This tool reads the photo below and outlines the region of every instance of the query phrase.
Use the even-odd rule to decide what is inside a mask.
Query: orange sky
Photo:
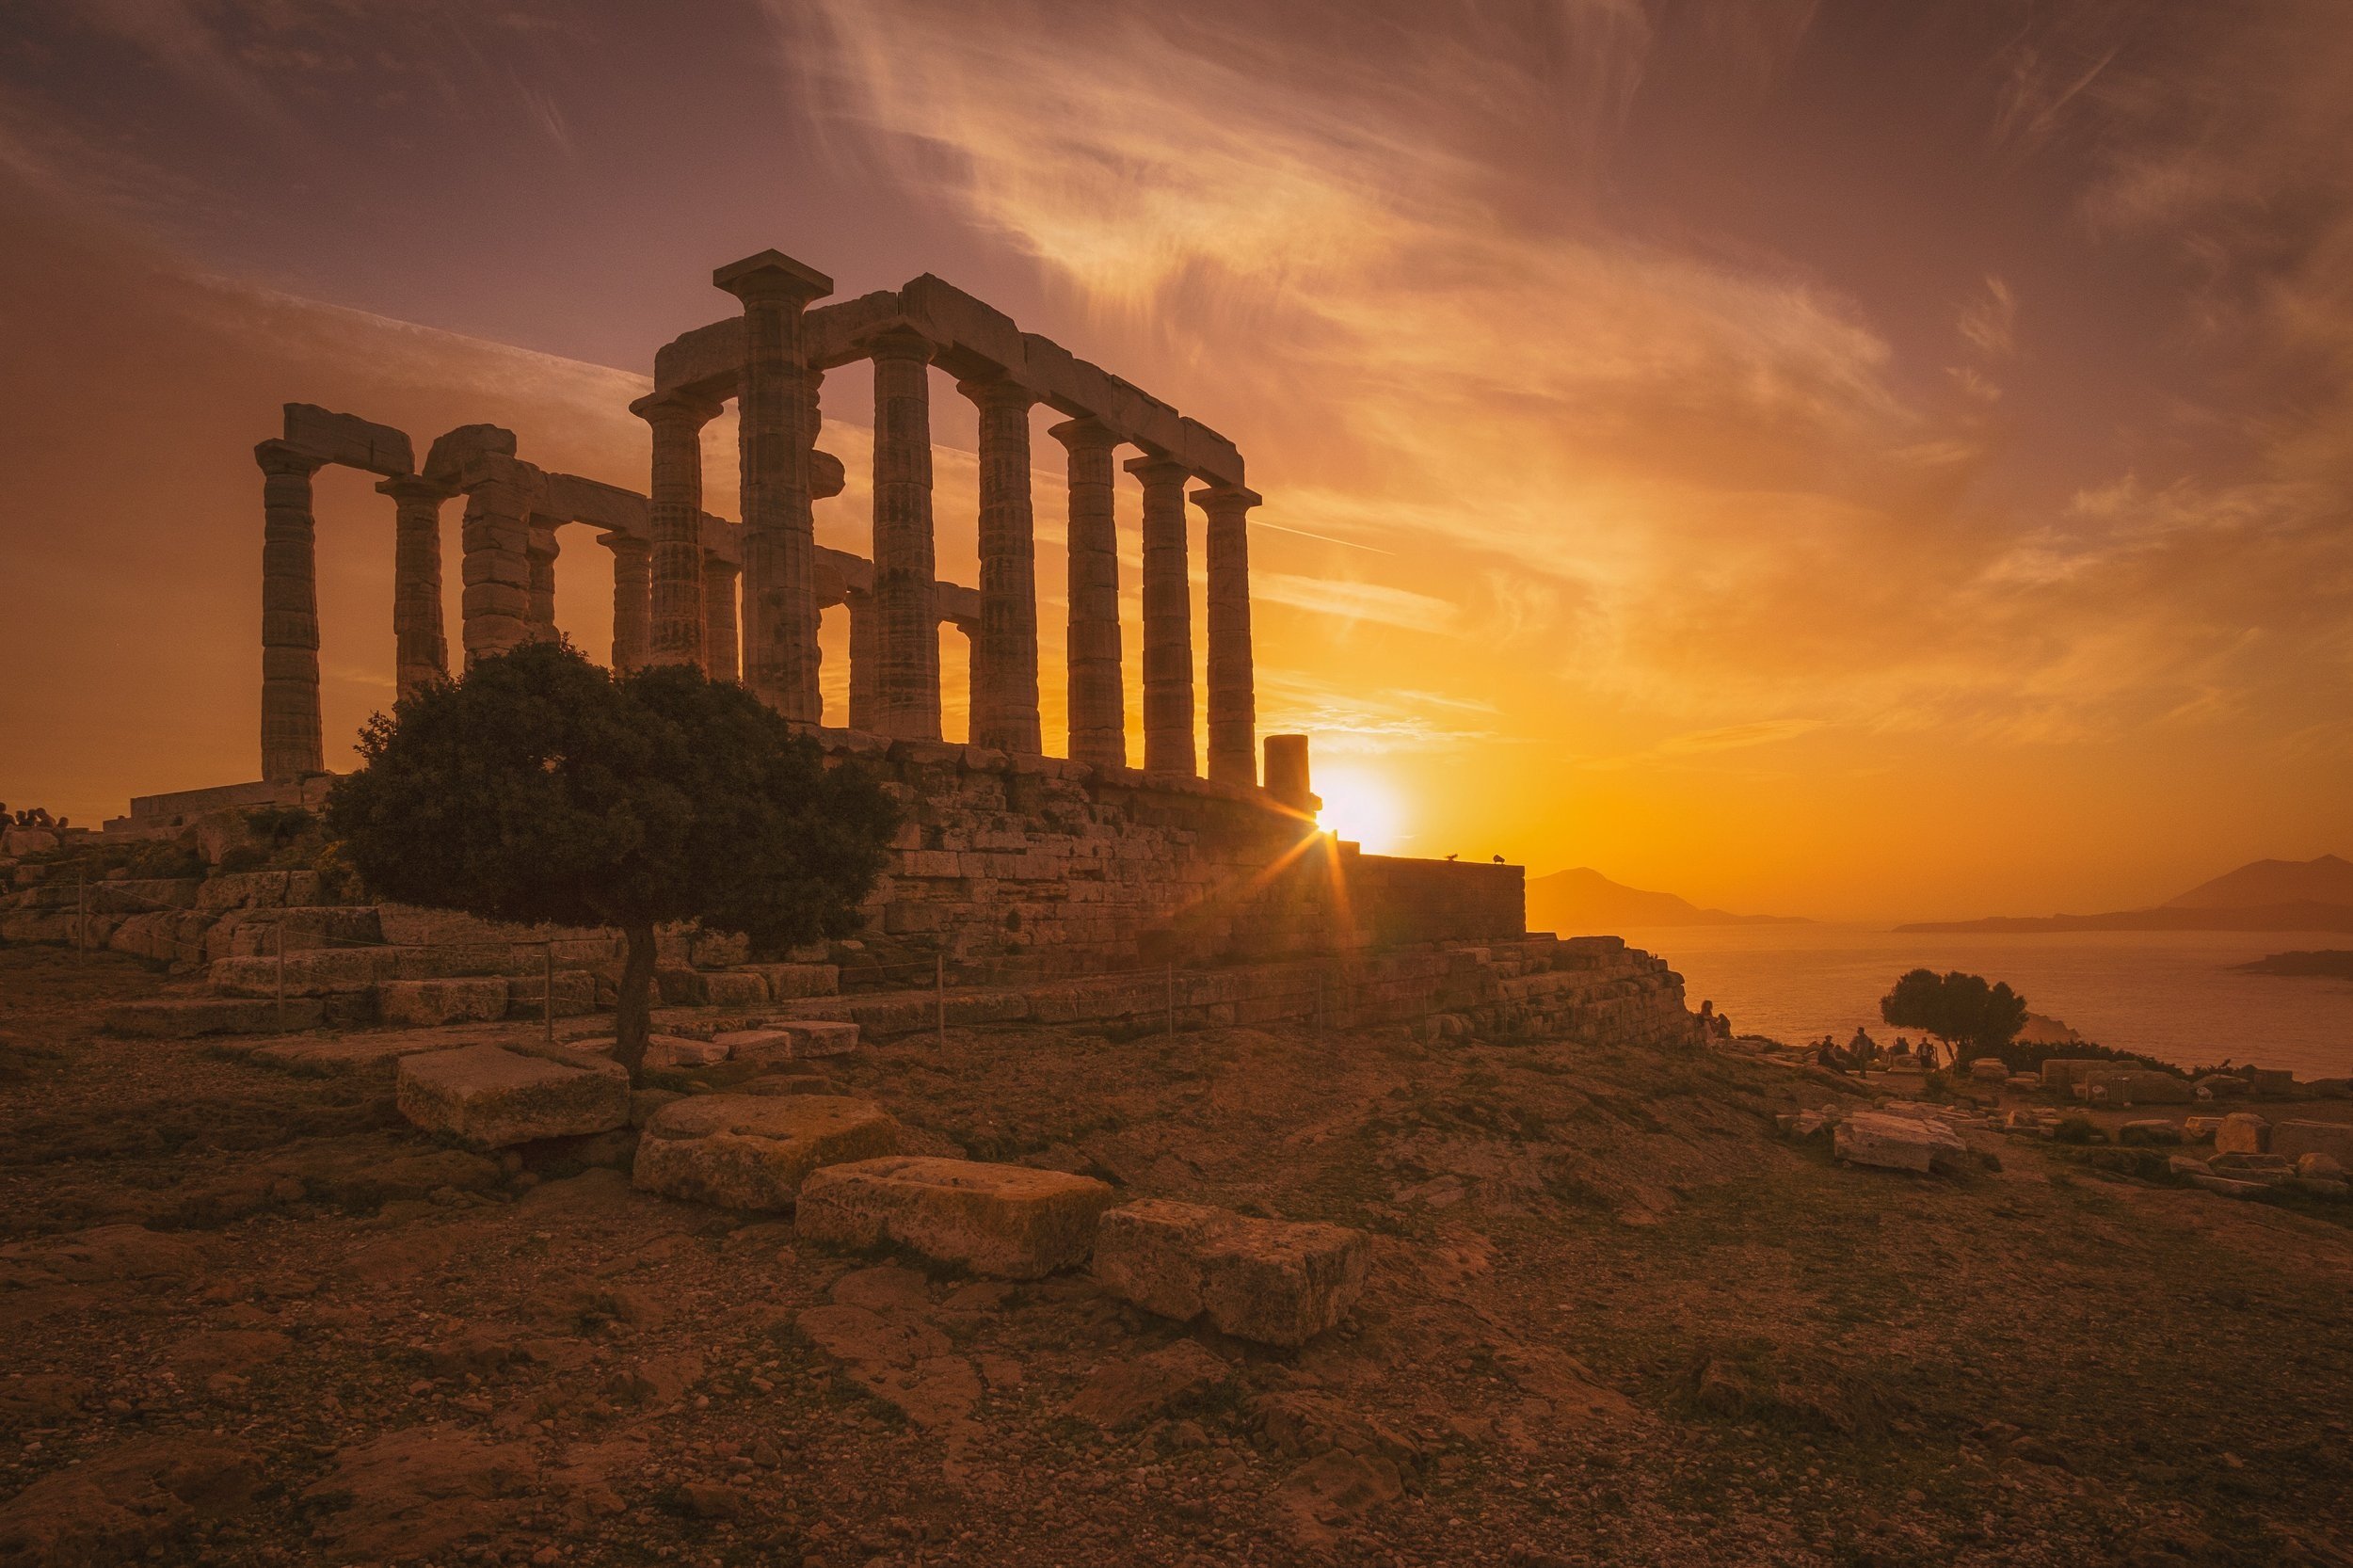
[[[1576,866],[1730,908],[1869,919],[2105,908],[2153,902],[2251,856],[2353,853],[2353,14],[2333,4],[1636,4],[974,5],[968,0],[689,0],[659,6],[92,1],[0,23],[0,798],[97,820],[136,792],[237,780],[257,771],[259,482],[249,455],[285,400],[318,401],[430,437],[461,422],[510,424],[530,460],[643,488],[647,434],[626,411],[661,341],[727,312],[710,267],[771,244],[833,273],[844,296],[932,270],[1228,434],[1267,500],[1254,533],[1261,728],[1312,731],[1318,773],[1392,802],[1392,849]],[[391,692],[391,506],[356,474],[320,480],[321,589],[329,749]],[[936,376],[942,570],[972,581],[970,413]],[[863,550],[866,378],[828,377],[825,445],[849,462],[853,489],[819,509],[822,538]],[[595,654],[609,636],[601,552],[568,531],[558,620]],[[1039,435],[1041,621],[1061,620],[1058,448]],[[733,509],[730,427],[712,427],[712,504]],[[1048,636],[1048,733],[1060,734],[1060,636]],[[1136,500],[1122,494],[1131,604]]]

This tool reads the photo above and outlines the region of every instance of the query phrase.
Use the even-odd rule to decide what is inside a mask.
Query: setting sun
[[[1385,779],[1356,768],[1339,768],[1317,774],[1314,787],[1322,803],[1318,818],[1320,826],[1375,854],[1393,853],[1402,843],[1404,812],[1394,788]]]

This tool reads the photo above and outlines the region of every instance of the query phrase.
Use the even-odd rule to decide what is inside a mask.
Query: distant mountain
[[[1536,878],[1526,884],[1527,924],[1532,930],[1575,934],[1609,932],[1623,926],[1712,926],[1803,922],[1796,918],[1738,915],[1717,909],[1700,907],[1676,895],[1620,886],[1591,868],[1578,868]]]
[[[2304,862],[2265,859],[2248,864],[2168,901],[2163,907],[2176,909],[2235,909],[2304,904],[2332,904],[2353,907],[2353,863],[2330,854]]]
[[[2277,930],[2353,931],[2353,863],[2330,854],[2304,862],[2265,860],[2249,863],[2153,908],[2086,915],[1993,918],[1961,921],[1915,922],[1897,927],[1899,932],[1969,933],[2161,930]]]

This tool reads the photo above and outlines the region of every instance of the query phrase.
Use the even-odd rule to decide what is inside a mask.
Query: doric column
[[[652,434],[651,479],[649,488],[650,568],[650,630],[647,662],[656,664],[702,664],[705,628],[701,532],[701,427],[719,411],[714,405],[677,393],[649,395],[632,404],[631,410],[648,421]]]
[[[879,615],[872,594],[853,588],[843,598],[849,617],[849,657],[850,664],[848,728],[872,732],[877,724],[876,712],[879,696]]]
[[[1143,579],[1144,768],[1149,772],[1191,776],[1196,773],[1190,594],[1187,559],[1186,466],[1172,459],[1146,456],[1125,465],[1143,484]]]
[[[742,472],[744,684],[787,718],[816,724],[822,719],[814,536],[808,461],[813,436],[804,408],[810,392],[802,343],[802,315],[808,303],[833,291],[831,279],[771,248],[713,272],[713,283],[744,302],[746,354],[740,386],[739,432]]]
[[[1218,486],[1193,491],[1193,499],[1207,514],[1206,545],[1207,596],[1209,777],[1217,781],[1247,787],[1257,784],[1255,727],[1255,687],[1247,538],[1247,512],[1263,499],[1252,490],[1237,486]]]
[[[281,440],[269,440],[254,448],[264,477],[264,520],[262,571],[262,627],[261,758],[264,780],[280,781],[323,771],[314,529],[312,477],[322,462]]]
[[[1127,765],[1112,456],[1119,439],[1097,420],[1079,419],[1051,426],[1049,433],[1066,447],[1069,505],[1067,538],[1068,573],[1067,693],[1069,758],[1076,762],[1122,767]]]
[[[705,647],[708,672],[713,680],[735,681],[740,679],[741,660],[737,610],[738,566],[715,555],[706,555],[704,566]]]
[[[479,660],[512,649],[529,637],[530,578],[528,513],[530,502],[516,464],[509,463],[499,476],[481,479],[469,489],[461,531],[463,588],[461,634],[469,669]]]
[[[611,668],[617,674],[633,671],[647,663],[650,611],[650,551],[647,542],[631,535],[609,533],[598,536],[613,554],[614,588]]]
[[[560,550],[553,522],[535,517],[530,519],[527,548],[529,573],[528,595],[529,635],[535,640],[554,640],[558,634],[555,619],[555,562]]]
[[[392,617],[395,639],[396,691],[401,696],[448,677],[448,663],[441,596],[440,506],[449,492],[440,484],[410,473],[384,480],[375,488],[395,504],[395,543]]]
[[[866,344],[873,364],[874,395],[872,562],[876,617],[877,681],[873,729],[897,738],[938,740],[941,732],[931,451],[928,417],[928,367],[934,350],[931,342],[910,330],[897,328]]]
[[[978,409],[979,516],[978,539],[982,630],[974,653],[970,733],[973,744],[1019,754],[1039,755],[1042,751],[1038,689],[1034,524],[1031,488],[1029,411],[1037,399],[1030,390],[1001,376],[960,381],[957,388]]]

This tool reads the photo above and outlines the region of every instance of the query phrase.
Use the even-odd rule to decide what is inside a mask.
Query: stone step
[[[897,1149],[898,1125],[873,1102],[842,1096],[715,1094],[693,1096],[665,1105],[646,1123],[634,1161],[632,1180],[639,1190],[729,1208],[770,1211],[791,1209],[805,1179],[818,1167],[888,1155]]]
[[[862,1250],[885,1241],[907,1248],[929,1260],[996,1277],[1032,1279],[1083,1263],[1092,1251],[1097,1222],[1117,1196],[1106,1182],[1062,1172],[941,1158],[890,1157],[831,1165],[812,1172],[799,1189],[795,1234],[824,1243]]]

